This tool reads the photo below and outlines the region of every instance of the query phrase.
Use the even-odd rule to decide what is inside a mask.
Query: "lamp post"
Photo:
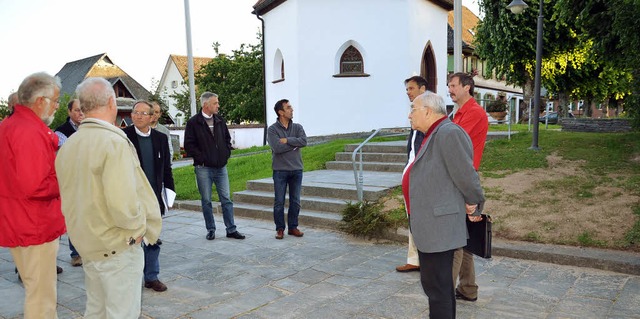
[[[541,76],[541,65],[543,45],[543,0],[539,0],[539,14],[537,22],[537,32],[536,55],[536,63],[534,83],[534,100],[533,129],[533,135],[531,149],[536,151],[540,149],[538,146],[539,124],[540,104]],[[509,9],[515,14],[521,14],[528,6],[523,0],[514,0],[506,7]]]

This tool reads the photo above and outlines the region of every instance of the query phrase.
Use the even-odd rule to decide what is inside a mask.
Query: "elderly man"
[[[62,198],[62,210],[65,216],[70,238],[83,258],[87,298],[84,316],[88,318],[139,318],[141,310],[141,290],[144,261],[144,254],[140,243],[156,244],[161,228],[160,207],[138,159],[135,148],[122,130],[113,125],[117,116],[116,96],[110,83],[103,78],[88,78],[78,85],[76,92],[82,110],[86,117],[82,122],[77,133],[70,137],[58,153],[56,163]]]
[[[133,105],[132,116],[133,124],[123,130],[136,149],[139,161],[146,176],[156,196],[160,209],[159,213],[164,216],[165,210],[165,204],[162,198],[162,192],[164,187],[175,191],[174,182],[172,174],[170,158],[166,136],[158,131],[151,129],[150,125],[155,114],[154,110],[149,102],[145,101],[138,101]],[[158,279],[160,246],[159,244],[149,245],[143,245],[145,260],[144,271],[144,286],[159,292],[166,291],[167,286]]]
[[[204,92],[200,98],[202,106],[201,112],[191,117],[186,124],[184,142],[184,146],[188,156],[193,158],[197,185],[201,198],[201,205],[207,231],[206,240],[214,240],[216,227],[213,215],[213,209],[211,200],[212,194],[212,185],[215,183],[218,196],[221,202],[223,219],[226,229],[226,236],[235,239],[245,239],[244,235],[237,231],[233,214],[233,202],[231,202],[229,180],[226,166],[231,153],[231,138],[225,120],[218,114],[220,106],[217,95],[210,92]]]
[[[9,248],[22,279],[25,289],[24,318],[56,318],[57,297],[56,258],[59,246],[59,237],[65,233],[65,221],[61,212],[59,187],[54,166],[55,154],[58,147],[58,137],[46,126],[51,123],[58,106],[60,87],[60,80],[45,73],[36,73],[26,77],[18,89],[19,104],[15,105],[14,113],[0,125],[0,210],[0,246]]]
[[[402,187],[410,220],[411,231],[418,249],[420,264],[421,284],[429,300],[430,318],[438,319],[455,318],[455,295],[452,280],[453,255],[456,250],[466,245],[467,237],[465,214],[478,214],[484,201],[483,193],[478,176],[473,166],[473,151],[471,141],[463,129],[451,122],[446,115],[446,107],[442,98],[430,91],[420,95],[414,100],[409,117],[413,129],[423,132],[425,137],[414,160],[403,174]]]
[[[456,110],[452,115],[452,122],[462,127],[471,139],[473,148],[473,165],[476,171],[479,169],[485,145],[488,128],[488,121],[485,110],[479,105],[473,97],[474,87],[474,81],[471,75],[464,73],[455,73],[450,75],[448,85],[450,97],[456,104]],[[459,283],[456,289],[456,298],[473,302],[477,300],[478,294],[478,286],[475,281],[475,272],[473,255],[469,252],[463,249],[458,249],[454,255],[453,276],[454,286],[459,276]],[[482,217],[478,216],[470,219],[475,222],[480,221]]]
[[[66,121],[55,129],[55,132],[59,139],[59,144],[61,147],[69,137],[76,132],[80,123],[84,118],[84,114],[80,108],[79,99],[72,99],[67,105],[68,112],[68,116]],[[70,239],[68,241],[69,245],[71,261],[71,266],[77,267],[82,265],[82,259],[81,257],[73,245]]]

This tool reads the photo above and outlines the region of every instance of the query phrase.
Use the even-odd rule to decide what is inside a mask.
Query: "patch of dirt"
[[[640,202],[640,197],[616,185],[620,177],[615,175],[605,176],[587,176],[582,167],[583,161],[569,161],[555,155],[547,156],[548,168],[527,170],[510,174],[500,178],[485,177],[481,175],[481,180],[487,200],[484,211],[492,216],[494,236],[505,239],[522,240],[580,246],[584,244],[624,250],[640,251],[640,245],[625,248],[621,246],[624,236],[632,227],[636,218],[631,208]],[[384,203],[385,211],[399,207],[403,197],[399,195],[397,201],[386,199]]]

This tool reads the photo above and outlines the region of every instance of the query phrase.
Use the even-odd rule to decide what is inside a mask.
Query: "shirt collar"
[[[142,137],[149,137],[151,133],[151,127],[147,133],[145,133],[141,131],[136,127],[134,126],[135,131],[137,134],[138,135]]]
[[[213,118],[213,114],[210,116],[206,114],[206,113],[202,111],[203,112],[201,112],[204,118],[207,119],[211,119]]]

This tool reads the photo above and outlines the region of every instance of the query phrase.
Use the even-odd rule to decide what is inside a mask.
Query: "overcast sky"
[[[20,83],[26,76],[35,72],[43,71],[55,75],[66,63],[106,52],[113,62],[148,89],[152,88],[152,80],[158,81],[170,54],[187,55],[184,1],[176,0],[113,0],[107,1],[85,0],[0,0],[0,98],[5,100],[10,93],[17,90]],[[216,41],[221,44],[221,51],[228,53],[239,47],[241,43],[256,44],[260,22],[251,12],[256,0],[190,0],[192,43],[194,56],[214,57],[214,53],[211,44]],[[463,0],[462,3],[477,14],[477,0]]]

